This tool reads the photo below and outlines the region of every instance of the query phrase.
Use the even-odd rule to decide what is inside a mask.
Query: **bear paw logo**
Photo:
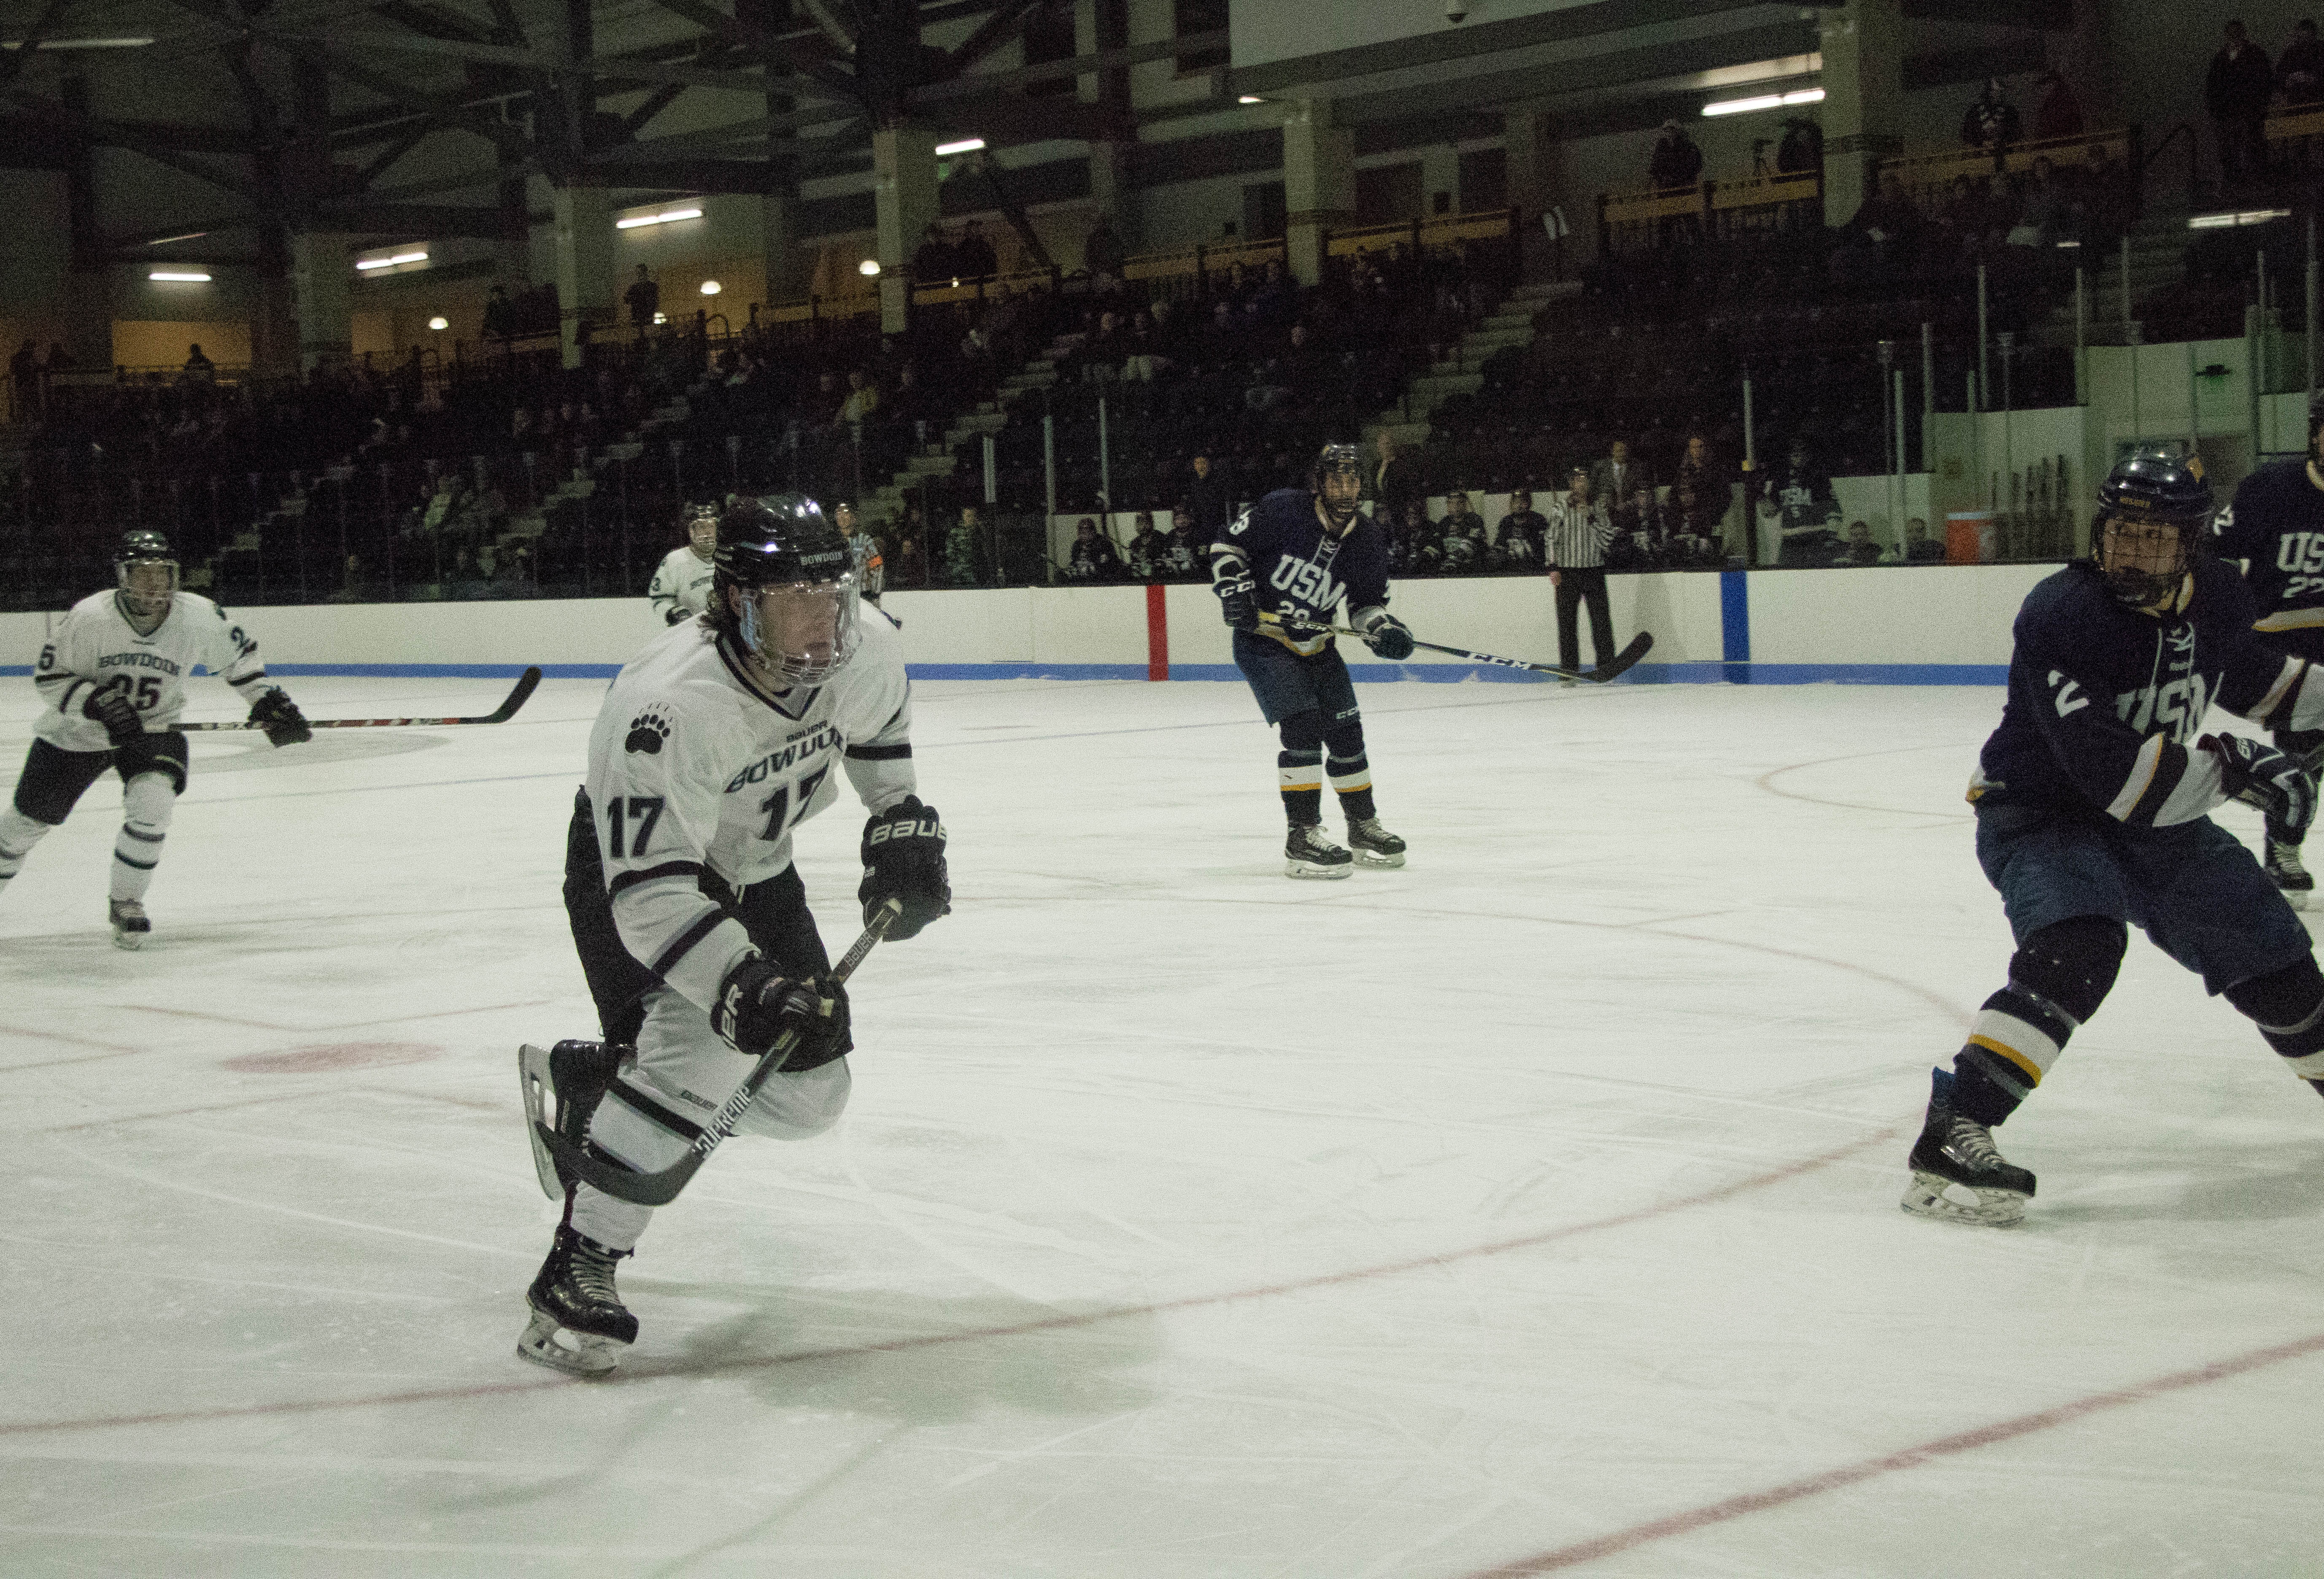
[[[658,754],[670,734],[670,726],[667,720],[658,715],[650,712],[634,718],[625,742],[625,751],[630,753]]]

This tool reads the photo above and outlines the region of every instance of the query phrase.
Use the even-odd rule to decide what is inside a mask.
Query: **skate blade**
[[[538,1178],[547,1197],[561,1202],[567,1187],[558,1176],[555,1159],[540,1139],[539,1126],[549,1123],[554,1105],[554,1093],[549,1076],[551,1054],[547,1050],[526,1043],[520,1047],[520,1074],[521,1094],[527,1122],[527,1134]]]
[[[1367,867],[1384,869],[1402,868],[1406,863],[1406,855],[1402,853],[1388,854],[1372,854],[1360,848],[1352,851],[1355,863]]]
[[[117,948],[129,951],[141,950],[149,934],[142,931],[132,931],[117,928],[113,930],[113,944]]]
[[[2279,888],[2279,891],[2291,908],[2296,910],[2307,910],[2311,891],[2305,889]]]
[[[551,1316],[535,1310],[515,1349],[519,1356],[549,1367],[578,1375],[601,1375],[616,1369],[623,1345],[610,1338],[564,1328]]]
[[[1286,860],[1286,876],[1297,879],[1339,880],[1351,875],[1352,867],[1349,864],[1323,865],[1297,860]]]
[[[1932,1174],[1915,1172],[1899,1205],[1904,1211],[1935,1220],[1974,1225],[2002,1227],[2018,1224],[2023,1221],[2027,1196],[2012,1190],[1960,1186]],[[1974,1206],[1946,1193],[1954,1188],[1966,1190],[1978,1197]]]

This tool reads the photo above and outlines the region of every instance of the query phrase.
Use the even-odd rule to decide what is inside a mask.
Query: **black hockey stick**
[[[307,720],[313,729],[392,726],[434,726],[501,724],[507,721],[525,704],[543,677],[539,667],[529,667],[499,706],[489,715],[449,717],[411,717]],[[173,728],[188,731],[253,730],[266,727],[263,723],[247,720],[226,722],[195,722],[177,724]]]
[[[1536,671],[1568,679],[1609,683],[1636,665],[1653,648],[1652,633],[1641,630],[1614,658],[1590,670],[1579,670],[1416,641],[1415,646],[1482,663]],[[1295,632],[1326,633],[1363,639],[1363,633],[1351,628],[1331,625],[1294,625],[1285,627]]]
[[[611,1196],[635,1204],[659,1207],[676,1198],[710,1154],[730,1135],[762,1085],[781,1069],[802,1039],[794,1030],[780,1036],[696,1136],[688,1151],[669,1168],[651,1174],[632,1170],[594,1155],[536,1120],[535,1130],[562,1170]],[[832,982],[844,984],[901,914],[902,901],[890,898],[831,972]]]

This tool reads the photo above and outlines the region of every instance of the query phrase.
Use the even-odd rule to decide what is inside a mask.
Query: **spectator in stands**
[[[1820,566],[1829,564],[1839,544],[1831,524],[1840,517],[1828,476],[1812,463],[1805,438],[1794,438],[1785,465],[1778,471],[1760,503],[1761,512],[1779,520],[1782,543],[1778,564],[1784,568]]]
[[[1821,128],[1816,121],[1803,116],[1787,117],[1782,124],[1782,136],[1775,152],[1775,167],[1778,173],[1794,174],[1821,170],[1823,163],[1823,143]]]
[[[1836,278],[1858,279],[1889,274],[1914,258],[1920,221],[1918,211],[1904,196],[1895,173],[1883,171],[1839,238],[1832,266]]]
[[[11,360],[11,374],[14,392],[13,419],[20,424],[38,420],[42,405],[41,393],[42,370],[35,339],[28,337]]]
[[[920,587],[928,584],[929,566],[918,535],[908,533],[898,538],[894,558],[893,586]]]
[[[1615,652],[1606,583],[1605,553],[1613,531],[1607,512],[1593,500],[1589,470],[1578,466],[1572,471],[1568,491],[1554,503],[1549,531],[1551,580],[1554,589],[1562,668],[1579,669],[1578,610],[1585,600],[1589,606],[1594,661],[1603,665]]]
[[[1944,545],[1930,538],[1925,520],[1920,518],[1910,518],[1905,526],[1903,561],[1908,563],[1927,563],[1942,562],[1946,557]]]
[[[1626,440],[1617,439],[1612,442],[1608,456],[1596,463],[1589,470],[1590,496],[1609,509],[1628,500],[1644,478],[1643,469],[1633,461],[1629,447]]]
[[[1122,565],[1120,554],[1111,538],[1100,532],[1094,519],[1085,517],[1077,523],[1075,542],[1072,546],[1067,570],[1068,578],[1084,583],[1112,582],[1121,577]]]
[[[623,300],[628,309],[634,333],[640,338],[643,338],[653,326],[659,312],[659,286],[652,277],[648,265],[641,263],[636,266],[635,278],[624,292]]]
[[[1609,569],[1648,569],[1659,568],[1667,560],[1666,531],[1653,488],[1640,480],[1627,496],[1615,496],[1607,512],[1613,534],[1608,547],[1606,563]]]
[[[1206,559],[1208,544],[1228,524],[1231,503],[1223,479],[1215,475],[1210,456],[1197,453],[1191,461],[1192,475],[1182,491],[1182,503],[1203,538]]]
[[[1960,140],[1965,147],[1994,150],[2023,140],[2021,118],[2015,107],[2007,101],[2000,78],[1988,78],[1981,93],[1965,112],[1960,129]]]
[[[997,272],[997,257],[991,244],[982,235],[981,221],[972,218],[965,223],[961,239],[956,246],[957,266],[962,278],[971,280],[987,279]]]
[[[938,224],[932,222],[925,228],[923,240],[913,254],[910,272],[915,282],[923,284],[948,284],[955,276],[958,268],[955,250]]]
[[[1415,498],[1406,502],[1401,520],[1392,524],[1388,536],[1392,568],[1408,577],[1439,574],[1443,560],[1441,539],[1434,523],[1427,518],[1425,500]]]
[[[1136,519],[1136,530],[1125,550],[1125,566],[1132,578],[1141,582],[1154,582],[1163,578],[1169,549],[1169,537],[1158,530],[1152,511],[1139,512]]]
[[[504,342],[513,337],[515,330],[514,309],[509,298],[505,285],[496,282],[490,287],[482,321],[482,335],[486,341],[497,339]]]
[[[198,342],[189,345],[189,353],[181,369],[181,383],[198,385],[208,385],[216,383],[217,369],[213,361],[206,355]]]
[[[1401,523],[1408,504],[1420,494],[1416,466],[1401,455],[1394,429],[1382,426],[1376,434],[1376,448],[1379,458],[1370,491],[1376,505],[1375,515],[1392,528]]]
[[[945,569],[947,584],[956,586],[968,586],[982,584],[980,572],[982,557],[982,527],[975,506],[964,505],[956,521],[947,534],[945,548]]]
[[[2036,106],[2033,123],[2033,136],[2035,141],[2060,140],[2082,136],[2087,125],[2080,100],[2070,84],[2055,69],[2044,69],[2036,80],[2042,95]]]
[[[2090,144],[2075,180],[2078,228],[2085,249],[2110,246],[2128,231],[2135,217],[2135,191],[2126,168],[2114,160],[2110,145],[2102,143]]]
[[[1084,265],[1091,275],[1118,277],[1121,274],[1124,259],[1122,245],[1113,231],[1106,216],[1102,212],[1084,239]]]
[[[1678,510],[1677,526],[1683,531],[1716,535],[1725,517],[1732,497],[1732,475],[1711,453],[1707,437],[1699,431],[1689,435],[1675,482],[1677,486],[1692,488],[1692,503]]]
[[[2052,162],[2047,156],[2037,156],[2019,197],[2017,222],[2006,236],[2010,245],[2050,247],[2064,237],[2075,224],[2075,205],[2065,185],[2057,179]]]
[[[1471,575],[1485,568],[1489,540],[1484,521],[1471,506],[1467,492],[1456,489],[1447,495],[1446,513],[1437,524],[1437,539],[1443,570],[1447,575]]]
[[[1498,562],[1510,570],[1529,571],[1543,568],[1548,522],[1534,506],[1531,492],[1520,489],[1511,494],[1509,512],[1501,519],[1496,551]]]
[[[1703,156],[1698,145],[1686,134],[1675,119],[1664,121],[1649,158],[1649,185],[1658,189],[1681,189],[1695,186],[1703,167]]]
[[[1174,580],[1190,580],[1207,577],[1209,549],[1213,534],[1197,526],[1189,510],[1182,504],[1173,511],[1174,528],[1168,536],[1162,566],[1167,578]]]
[[[1673,485],[1668,521],[1672,527],[1671,559],[1676,568],[1718,568],[1724,565],[1726,554],[1722,528],[1725,499],[1722,494],[1718,510],[1711,507],[1694,475],[1682,470],[1679,481]]]
[[[1859,567],[1875,566],[1883,562],[1883,549],[1873,540],[1868,523],[1860,520],[1849,523],[1846,538],[1831,563],[1836,567]]]
[[[2304,18],[2296,23],[2292,35],[2275,64],[2275,79],[2288,110],[2311,109],[2324,103],[2324,42],[2319,42],[2316,22]]]
[[[2266,53],[2249,42],[2242,21],[2230,19],[2225,25],[2223,45],[2210,60],[2206,81],[2206,109],[2215,126],[2223,186],[2232,187],[2259,172],[2263,162],[2264,125],[2273,88],[2273,76]]]
[[[859,427],[871,419],[881,404],[878,387],[869,380],[861,368],[848,372],[848,392],[838,406],[838,420],[852,427]]]

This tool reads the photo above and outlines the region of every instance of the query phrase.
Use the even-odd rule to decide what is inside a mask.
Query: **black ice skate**
[[[1405,864],[1406,845],[1403,839],[1387,831],[1376,816],[1350,821],[1348,827],[1348,838],[1355,863],[1370,867],[1399,868]]]
[[[2304,909],[2314,884],[2312,876],[2307,873],[2301,860],[2299,844],[2278,840],[2271,834],[2264,841],[2266,853],[2264,866],[2266,874],[2293,909]]]
[[[527,1292],[527,1301],[533,1314],[516,1347],[519,1355],[540,1363],[579,1374],[599,1374],[613,1370],[621,1349],[633,1343],[639,1327],[635,1317],[622,1305],[615,1284],[615,1263],[629,1252],[608,1251],[568,1226],[560,1226],[543,1266]]]
[[[520,1048],[520,1083],[532,1155],[540,1186],[551,1199],[562,1200],[571,1180],[540,1138],[536,1126],[543,1124],[577,1146],[585,1140],[591,1117],[631,1048],[594,1041],[567,1039],[545,1051],[528,1043]]]
[[[108,900],[108,911],[115,946],[124,950],[141,949],[152,930],[151,922],[141,902],[134,900]]]
[[[1286,846],[1286,874],[1294,878],[1343,879],[1352,873],[1352,860],[1348,851],[1330,842],[1317,824],[1291,826]]]
[[[1994,1145],[1988,1127],[1950,1110],[1949,1101],[1952,1077],[1949,1070],[1934,1071],[1933,1089],[1923,1131],[1907,1160],[1914,1175],[1900,1204],[1908,1212],[1941,1220],[1980,1225],[2006,1226],[2022,1222],[2026,1202],[2035,1194],[2036,1181],[2032,1172],[2006,1162]],[[1974,1204],[1947,1191],[1959,1190],[1975,1197]]]

